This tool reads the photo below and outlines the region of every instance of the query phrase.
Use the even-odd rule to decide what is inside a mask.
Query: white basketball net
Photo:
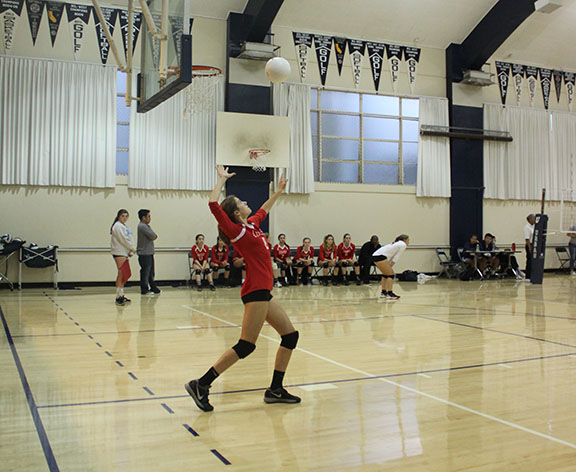
[[[257,172],[264,172],[266,169],[264,156],[269,153],[270,153],[270,149],[251,149],[249,152],[249,156],[252,162],[252,169]]]
[[[184,111],[184,118],[186,119],[188,115],[194,114],[211,112],[215,110],[215,102],[214,98],[217,85],[221,79],[221,75],[210,75],[212,76],[196,75],[198,76],[193,76],[192,81],[186,89],[186,103]]]

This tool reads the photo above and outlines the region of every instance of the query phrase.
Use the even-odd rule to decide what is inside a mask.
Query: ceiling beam
[[[247,41],[256,42],[263,42],[271,27],[274,20],[284,1],[285,0],[249,0],[244,10],[243,14],[247,16],[250,20],[251,26],[248,32]]]

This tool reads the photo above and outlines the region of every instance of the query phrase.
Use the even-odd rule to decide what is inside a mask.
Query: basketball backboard
[[[216,139],[216,161],[217,165],[253,167],[253,163],[250,157],[250,149],[269,149],[271,153],[265,154],[263,164],[269,168],[290,168],[290,122],[288,117],[283,117],[266,115],[223,112],[218,112],[217,116]]]
[[[191,28],[185,24],[190,22],[185,12],[185,0],[174,0],[166,2],[167,8],[164,29],[167,38],[163,46],[161,40],[155,38],[144,17],[141,29],[141,72],[138,77],[138,94],[139,100],[137,109],[138,113],[144,113],[154,108],[190,84],[192,79],[192,37],[189,33]],[[159,34],[162,30],[162,0],[149,0],[148,5],[152,20]],[[161,66],[165,67],[165,77],[160,73]]]

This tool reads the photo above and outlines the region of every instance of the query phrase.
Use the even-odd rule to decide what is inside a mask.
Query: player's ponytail
[[[396,238],[394,242],[402,241],[404,242],[409,239],[409,236],[405,234],[402,234],[397,237]]]
[[[220,206],[230,219],[233,223],[238,223],[235,216],[235,213],[238,209],[236,197],[233,195],[228,195],[222,202]],[[219,237],[223,240],[226,245],[230,245],[230,239],[222,230],[218,225],[218,231]]]

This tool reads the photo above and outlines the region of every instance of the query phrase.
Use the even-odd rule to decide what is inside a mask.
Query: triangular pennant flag
[[[562,71],[556,70],[553,71],[553,76],[556,94],[558,104],[560,102],[562,86],[562,83],[563,75]]]
[[[409,82],[410,86],[411,94],[414,94],[415,82],[416,81],[417,67],[419,62],[421,50],[420,48],[410,47],[404,47],[404,59],[407,65]]]
[[[346,48],[347,38],[335,37],[333,38],[335,51],[338,70],[339,75],[341,76]]]
[[[540,80],[542,91],[544,104],[546,111],[549,107],[549,101],[551,93],[552,77],[552,69],[547,69],[541,68],[539,72],[540,72]]]
[[[525,75],[525,69],[523,65],[516,64],[512,64],[512,74],[514,82],[517,101],[517,105],[520,105],[522,89],[523,80]]]
[[[51,39],[52,47],[54,47],[55,41],[58,33],[59,27],[64,10],[64,4],[55,2],[47,2],[47,12],[49,24],[50,35]]]
[[[44,3],[42,0],[26,0],[26,7],[28,15],[28,19],[32,38],[33,44],[35,44],[37,38],[41,20],[43,15]]]
[[[0,16],[2,20],[0,27],[2,28],[2,35],[4,47],[4,52],[7,53],[11,50],[14,40],[16,28],[19,23],[18,19],[21,15],[23,4],[23,0],[0,0]]]
[[[91,6],[76,4],[66,4],[66,8],[68,20],[69,23],[72,23],[70,30],[72,34],[74,55],[78,55],[83,47],[85,40],[84,30],[89,21],[93,7]]]
[[[121,29],[123,44],[125,55],[127,58],[128,31],[128,10],[120,10],[119,15],[119,20]],[[142,16],[141,12],[134,12],[133,17],[132,46],[132,52],[134,52],[139,34],[142,20]]]
[[[360,81],[362,58],[364,54],[365,48],[365,42],[361,40],[348,39],[348,49],[352,65],[352,70],[354,83],[356,88],[358,88]]]
[[[298,59],[299,71],[300,78],[302,82],[306,78],[307,68],[307,60],[308,52],[312,45],[313,38],[311,34],[307,33],[293,32],[293,39]]]
[[[572,72],[564,72],[564,80],[567,90],[569,106],[569,110],[572,111],[572,107],[574,92],[576,81],[576,74]]]
[[[536,89],[536,84],[538,79],[539,71],[539,67],[529,66],[525,66],[525,71],[526,77],[528,81],[530,101],[530,106],[533,107],[534,105],[534,101]]]
[[[155,39],[150,33],[148,37],[151,43],[151,49],[152,61],[154,70],[158,70],[160,63],[160,40]],[[159,31],[161,31],[162,18],[161,14],[157,13],[152,13],[152,17],[156,28]]]
[[[314,35],[314,41],[318,63],[318,67],[320,75],[322,85],[324,86],[326,82],[327,75],[332,45],[333,38],[331,36],[321,35]]]
[[[396,94],[399,77],[400,63],[402,57],[402,47],[398,45],[394,45],[386,44],[387,58],[389,62],[392,82],[393,90]]]
[[[500,90],[502,104],[505,105],[506,103],[507,92],[509,84],[509,79],[511,68],[511,64],[507,62],[503,62],[495,61],[496,67],[498,82]]]
[[[172,33],[172,37],[174,45],[176,51],[178,64],[180,64],[181,56],[181,39],[183,32],[183,16],[169,16],[169,20],[171,27]]]
[[[102,25],[95,11],[95,26],[101,59],[103,65],[107,64],[108,57],[110,50],[110,45],[107,39]],[[102,14],[111,36],[113,36],[113,34],[119,10],[111,8],[101,7]]]
[[[371,67],[374,83],[376,91],[378,91],[382,70],[386,45],[382,43],[372,42],[366,42],[366,45]]]

